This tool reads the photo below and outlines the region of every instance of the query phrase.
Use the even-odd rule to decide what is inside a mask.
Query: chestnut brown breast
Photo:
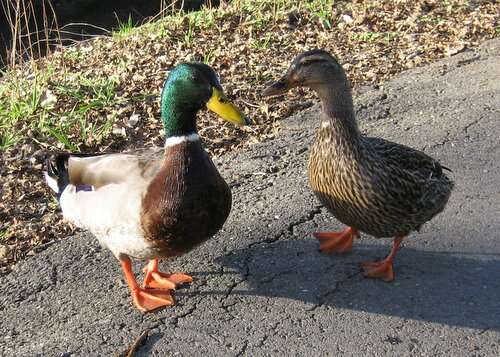
[[[230,212],[231,206],[231,194],[230,189],[201,145],[199,141],[192,142],[187,141],[165,149],[165,157],[161,169],[149,185],[142,203],[142,216],[141,223],[146,238],[156,244],[160,255],[165,256],[180,255],[190,250],[213,235],[222,227]]]

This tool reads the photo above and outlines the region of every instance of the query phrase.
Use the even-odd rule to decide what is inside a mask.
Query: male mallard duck
[[[180,255],[189,251],[215,234],[223,225],[231,210],[231,191],[202,146],[196,127],[196,113],[205,106],[227,121],[239,124],[248,124],[242,113],[227,100],[215,72],[209,66],[199,63],[185,63],[177,66],[170,73],[164,85],[161,98],[161,113],[166,139],[164,148],[147,152],[94,155],[60,154],[52,162],[48,161],[45,175],[48,185],[57,193],[63,216],[77,226],[88,230],[119,259],[136,306],[141,311],[146,312],[175,303],[170,292],[179,284],[193,281],[190,276],[182,274],[166,274],[158,271],[158,258],[166,258]],[[149,263],[145,269],[145,278],[142,288],[137,282],[132,271],[130,258],[149,259]]]
[[[444,167],[423,152],[378,138],[361,136],[355,119],[350,86],[344,71],[335,58],[323,50],[314,50],[303,53],[296,57],[284,76],[265,90],[263,95],[273,95],[285,93],[291,88],[300,86],[310,88],[316,91],[322,102],[321,124],[310,153],[308,173],[311,186],[321,203],[327,207],[337,219],[349,227],[341,232],[318,232],[313,235],[321,242],[320,250],[324,252],[346,252],[351,250],[353,238],[359,235],[360,231],[378,237],[395,237],[391,253],[383,261],[362,263],[365,276],[390,281],[394,279],[392,263],[402,239],[431,219],[443,210],[451,194],[453,183],[443,172]]]

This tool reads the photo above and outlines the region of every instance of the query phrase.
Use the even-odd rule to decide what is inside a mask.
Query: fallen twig
[[[136,339],[130,347],[122,353],[121,352],[120,356],[130,357],[133,357],[138,348],[143,345],[148,336],[148,334],[150,330],[150,328],[145,329],[147,330],[142,331],[142,332]]]

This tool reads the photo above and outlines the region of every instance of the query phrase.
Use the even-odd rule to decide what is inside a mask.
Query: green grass
[[[213,50],[209,50],[204,54],[202,62],[208,65],[213,65],[217,56],[219,52],[218,48]]]
[[[210,8],[204,7],[199,11],[192,12],[184,15],[188,20],[191,25],[198,28],[210,28],[214,26],[217,15],[217,11]]]
[[[168,29],[167,25],[163,22],[158,22],[144,25],[144,27],[146,27],[150,29],[150,31],[152,31],[161,39],[169,37],[171,35],[171,31]],[[150,25],[155,24],[155,26]]]
[[[193,41],[194,29],[194,25],[190,22],[189,22],[187,31],[186,32],[184,36],[184,43],[187,47],[191,47],[191,45]]]
[[[52,138],[68,149],[74,150],[86,144],[99,142],[109,136],[115,119],[113,106],[134,104],[134,98],[118,99],[115,94],[118,83],[117,78],[94,78],[90,75],[65,73],[57,76],[58,80],[51,80],[54,69],[49,65],[41,69],[32,64],[29,69],[6,70],[0,83],[0,150],[11,147],[31,135],[41,142],[46,138]],[[162,38],[181,43],[184,51],[189,53],[196,52],[195,59],[213,66],[217,60],[224,61],[225,52],[235,50],[223,39],[218,40],[217,34],[223,35],[229,26],[243,27],[252,53],[266,54],[274,47],[295,51],[296,37],[292,32],[289,37],[278,38],[274,36],[274,24],[286,25],[286,19],[295,9],[319,30],[328,35],[335,31],[336,17],[341,13],[358,13],[373,11],[381,6],[375,1],[356,2],[325,0],[294,1],[290,0],[233,0],[216,9],[205,7],[198,11],[189,13],[174,10],[156,21],[137,27],[130,16],[122,23],[117,17],[117,25],[111,35],[120,43],[128,36],[149,36],[147,40],[160,42]],[[386,30],[351,33],[363,29],[355,28],[342,35],[352,41],[357,41],[364,46],[404,42],[404,37],[400,37],[405,30],[393,27],[373,27]],[[75,46],[64,49],[62,58],[70,62],[84,62],[92,48],[83,46]],[[126,55],[114,60],[113,71],[124,75],[138,58]],[[422,24],[437,24],[447,18],[440,12],[419,15],[418,20]],[[255,68],[248,75],[247,81],[257,84],[270,79],[266,70]],[[210,33],[214,42],[201,49],[195,48],[201,32]],[[57,97],[56,108],[42,105],[48,89]],[[459,9],[463,4],[448,0],[447,5]],[[495,34],[500,35],[500,27],[496,26],[493,30]],[[71,71],[58,67],[58,71]],[[128,103],[117,103],[120,99]],[[320,47],[326,45],[317,41]],[[404,5],[406,1],[397,1]],[[156,99],[159,93],[154,93]]]
[[[74,150],[78,149],[78,144],[72,143],[71,139],[76,138],[75,142],[91,143],[98,142],[107,137],[111,132],[115,117],[111,116],[107,117],[103,124],[101,118],[92,118],[92,114],[98,113],[100,109],[103,109],[114,104],[115,90],[118,80],[112,77],[108,78],[89,78],[79,74],[69,78],[65,83],[56,84],[53,89],[58,97],[70,99],[73,102],[77,103],[71,110],[64,112],[59,120],[53,118],[48,120],[39,128],[42,133],[47,133],[65,146],[67,149]]]
[[[393,40],[399,36],[399,32],[362,32],[364,33],[354,34],[354,37],[353,35],[354,40],[362,42],[373,42],[382,40],[383,41],[387,43],[391,42]]]
[[[6,149],[20,141],[27,132],[37,135],[52,137],[66,148],[72,150],[78,149],[79,145],[74,143],[86,143],[99,142],[111,133],[114,117],[110,116],[104,120],[91,117],[102,109],[112,105],[114,101],[117,79],[112,77],[102,78],[92,78],[79,74],[65,76],[64,82],[48,83],[54,69],[49,67],[43,70],[32,68],[32,73],[27,76],[17,76],[15,80],[11,77],[9,81],[4,81],[0,86],[0,150]],[[66,110],[53,111],[53,107],[64,105],[64,102],[77,103]],[[43,100],[49,93],[55,98],[54,102],[46,106]],[[15,75],[7,73],[6,76]]]
[[[423,23],[438,24],[440,21],[440,19],[434,16],[422,15],[418,17],[418,21],[421,23]]]
[[[279,0],[275,1],[267,0],[233,0],[228,7],[214,8],[203,6],[200,10],[187,13],[183,11],[175,11],[165,16],[160,20],[143,25],[139,28],[146,33],[156,33],[161,39],[170,35],[170,29],[180,27],[187,22],[188,28],[182,40],[186,46],[190,47],[193,41],[193,37],[198,29],[206,29],[220,26],[223,19],[230,13],[238,13],[244,16],[241,26],[249,27],[251,29],[260,30],[281,19],[285,18],[293,9],[302,10],[307,10],[320,20],[324,28],[329,29],[333,27],[333,19],[332,10],[334,6],[340,6],[344,3],[330,0],[312,0],[308,1],[302,0],[297,1],[289,0]],[[128,22],[122,25],[122,29],[117,31],[117,33],[127,33],[133,25]]]
[[[113,115],[96,118],[106,112],[105,108],[116,104],[115,93],[117,82],[114,78],[92,78],[79,74],[65,73],[63,81],[48,83],[54,69],[48,67],[44,69],[29,68],[30,75],[26,76],[23,71],[4,74],[10,79],[0,85],[0,150],[13,146],[24,138],[28,132],[38,137],[42,141],[46,138],[51,138],[69,150],[77,150],[83,144],[98,143],[110,135],[115,118]],[[248,26],[252,31],[256,31],[287,15],[290,10],[296,8],[313,10],[317,17],[328,23],[332,5],[326,0],[301,1],[281,0],[276,1],[264,0],[234,0],[229,6],[216,9],[205,7],[198,11],[189,13],[177,10],[159,20],[136,28],[130,15],[124,23],[117,18],[117,25],[111,36],[122,39],[133,34],[155,35],[161,38],[167,38],[179,28],[185,29],[179,39],[187,49],[191,48],[199,31],[210,27],[222,31],[219,27],[224,25],[224,19],[228,14],[241,12],[245,17],[242,26]],[[82,61],[85,57],[85,49],[78,46],[63,50],[63,59],[70,61]],[[264,37],[257,37],[252,43],[252,48],[259,52],[271,48],[273,38],[270,34]],[[220,52],[217,48],[206,51],[200,60],[208,64],[213,64]],[[43,97],[49,89],[57,99],[56,108],[42,106]],[[126,59],[116,65],[123,72],[129,67]],[[261,73],[255,73],[256,80],[261,80]],[[69,108],[65,103],[73,103]]]
[[[267,34],[266,36],[262,38],[258,38],[254,39],[252,43],[251,42],[251,47],[258,50],[262,50],[269,49],[271,44],[271,42],[272,34]]]
[[[224,7],[216,9],[204,6],[198,11],[187,13],[183,11],[178,11],[166,16],[160,20],[141,26],[141,28],[147,31],[152,31],[162,36],[168,36],[168,28],[173,27],[180,27],[186,20],[188,23],[189,33],[185,35],[184,42],[190,45],[193,33],[198,29],[203,29],[212,28],[219,25],[220,20],[226,16],[228,12],[246,14],[253,14],[244,20],[242,25],[252,27],[259,30],[284,17],[293,9],[306,9],[312,12],[329,28],[332,26],[332,6],[337,3],[330,0],[297,1],[287,0],[279,0],[275,1],[267,0],[233,0],[230,4],[230,10]]]
[[[30,76],[24,76],[23,73],[17,73],[13,71],[4,73],[3,76],[10,79],[3,81],[0,85],[0,149],[5,149],[17,143],[22,138],[16,127],[20,121],[26,121],[34,115],[40,108],[40,102],[49,78],[54,70],[50,67],[42,71],[35,69]]]
[[[6,243],[9,237],[9,233],[8,230],[0,230],[0,243]]]
[[[315,0],[317,1],[305,2],[305,7],[313,14],[319,19],[325,29],[331,29],[333,20],[332,15],[332,11],[335,1],[329,0]]]
[[[106,108],[111,107],[116,103],[115,92],[117,80],[113,78],[93,78],[80,74],[65,73],[62,80],[51,82],[50,78],[54,70],[50,66],[40,70],[31,64],[32,68],[25,71],[14,71],[3,74],[8,79],[0,83],[0,150],[16,145],[30,133],[42,141],[46,138],[52,138],[67,149],[76,150],[83,144],[96,143],[110,135],[115,118]],[[198,11],[187,13],[183,11],[174,10],[159,20],[136,28],[131,17],[122,22],[116,15],[117,25],[112,33],[113,37],[121,39],[134,34],[154,35],[163,38],[169,37],[180,28],[185,29],[179,39],[187,49],[191,48],[199,31],[210,28],[222,32],[226,17],[241,14],[242,18],[240,26],[248,26],[251,32],[256,32],[278,20],[283,20],[292,9],[306,10],[314,14],[326,28],[330,28],[332,23],[332,8],[338,4],[329,0],[296,1],[288,0],[235,0],[227,5],[216,9],[205,7]],[[255,37],[250,46],[256,51],[267,51],[275,41],[271,33],[263,37]],[[86,55],[85,48],[74,46],[64,50],[63,59],[70,61],[83,61]],[[220,53],[220,48],[207,50],[199,60],[212,65]],[[48,89],[58,101],[48,106],[41,105]],[[128,62],[124,60],[116,65],[123,73],[128,67]],[[257,81],[262,80],[262,73],[255,73],[253,77]]]
[[[77,74],[68,77],[66,82],[55,84],[53,87],[57,94],[69,97],[77,100],[83,102],[79,108],[82,110],[87,110],[91,108],[100,108],[104,107],[110,103],[114,95],[114,91],[117,79],[112,77],[106,78],[90,78],[81,74]]]
[[[75,46],[75,47],[67,47],[63,53],[64,58],[71,61],[78,61],[83,59],[84,58],[84,54],[80,47]]]
[[[19,138],[14,135],[15,134],[9,132],[5,132],[0,134],[0,150],[3,150],[7,148],[16,144],[19,140]]]
[[[135,27],[135,26],[130,15],[129,16],[127,20],[128,21],[122,22],[115,13],[115,17],[117,22],[117,27],[113,32],[113,36],[120,37],[125,37],[131,34]]]

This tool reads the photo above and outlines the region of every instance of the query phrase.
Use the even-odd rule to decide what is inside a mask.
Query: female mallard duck
[[[156,149],[149,152],[96,155],[58,154],[53,163],[49,161],[46,176],[47,183],[57,194],[64,217],[79,227],[89,230],[119,259],[136,306],[141,311],[146,312],[175,303],[170,292],[179,284],[193,281],[190,276],[182,274],[166,274],[158,271],[158,258],[168,258],[186,253],[216,233],[223,225],[231,210],[231,192],[201,144],[196,127],[196,113],[205,106],[226,120],[238,124],[247,124],[246,118],[224,95],[216,74],[209,66],[199,63],[185,63],[173,68],[165,83],[161,98],[161,113],[166,139],[164,149]],[[149,263],[145,269],[145,278],[142,288],[137,282],[132,271],[130,258],[149,259]]]
[[[431,157],[414,149],[378,138],[361,136],[355,120],[350,86],[344,71],[334,57],[322,50],[314,50],[303,53],[296,57],[283,77],[264,91],[264,95],[283,94],[291,88],[299,86],[311,88],[317,92],[322,102],[321,124],[310,153],[308,173],[311,186],[318,198],[333,214],[340,221],[349,227],[341,232],[318,232],[313,235],[321,242],[320,250],[324,252],[345,252],[351,250],[353,238],[359,235],[360,231],[378,237],[395,237],[391,253],[383,261],[362,263],[365,276],[390,281],[394,279],[392,263],[402,239],[431,219],[443,210],[451,194],[453,183],[443,172],[444,167]]]

